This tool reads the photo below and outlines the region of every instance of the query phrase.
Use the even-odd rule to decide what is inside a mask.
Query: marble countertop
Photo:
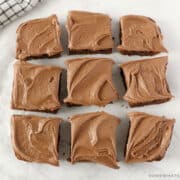
[[[155,179],[159,180],[164,179],[168,179],[176,180],[180,179],[180,90],[180,25],[179,21],[180,17],[179,4],[179,0],[158,0],[154,1],[150,0],[140,0],[136,1],[128,0],[74,0],[44,0],[44,2],[23,17],[21,17],[0,31],[0,180],[31,180],[31,179],[46,180],[64,179],[71,180],[87,180],[91,179],[100,180],[108,180],[112,179],[117,180],[121,179],[126,180],[142,179],[147,180]],[[136,14],[149,16],[156,20],[161,29],[164,36],[164,43],[169,51],[169,62],[167,72],[167,77],[171,91],[175,97],[169,102],[163,104],[134,108],[130,108],[125,101],[121,101],[110,104],[103,108],[99,108],[94,106],[84,107],[74,107],[68,108],[64,105],[56,114],[39,113],[33,112],[16,111],[10,109],[10,102],[13,74],[13,70],[12,66],[14,62],[15,52],[16,30],[19,24],[27,20],[35,18],[45,17],[53,14],[57,14],[63,30],[62,35],[63,46],[67,48],[67,33],[65,30],[65,24],[68,10],[82,10],[107,13],[112,17],[113,34],[117,46],[118,42],[119,20],[120,16],[128,14]],[[120,118],[123,121],[118,129],[118,156],[120,169],[116,170],[97,164],[91,163],[79,163],[72,165],[65,160],[61,159],[59,168],[47,164],[29,163],[17,160],[12,149],[10,134],[10,119],[12,114],[35,114],[43,116],[48,116],[61,117],[65,120],[70,116],[77,113],[99,111],[100,109],[113,114]],[[131,164],[124,163],[123,151],[128,129],[128,121],[127,112],[131,111],[142,111],[158,115],[164,115],[171,118],[175,118],[176,122],[172,139],[171,144],[164,159],[158,162]],[[135,59],[142,59],[143,57],[136,56],[130,57],[121,55],[116,51],[109,55],[91,55],[91,57],[111,57],[116,63],[113,72],[113,78],[120,94],[123,95],[124,91],[121,81],[117,64]],[[68,56],[66,48],[61,58],[32,60],[33,63],[42,64],[51,64],[65,67],[64,62],[68,59],[80,56]],[[68,141],[69,139],[65,123],[61,132],[65,134],[62,138],[60,143],[61,153],[65,152],[67,157],[69,152]]]

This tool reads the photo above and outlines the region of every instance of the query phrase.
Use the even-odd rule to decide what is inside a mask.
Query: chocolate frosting
[[[152,102],[160,101],[164,102],[163,101],[171,99],[172,97],[171,93],[170,93],[166,79],[166,75],[167,57],[161,57],[159,58],[147,59],[135,61],[128,62],[120,65],[121,68],[123,72],[127,88],[127,91],[123,98],[129,102],[131,106],[135,105],[140,104],[148,104]]]
[[[62,46],[60,40],[61,32],[59,23],[56,15],[52,15],[51,17],[31,20],[21,24],[17,30],[17,41],[16,58],[22,60],[26,59],[29,57],[39,57],[45,55],[52,56],[60,54],[63,51]]]
[[[128,114],[130,119],[130,130],[129,135],[126,152],[126,162],[142,162],[147,161],[160,160],[163,158],[170,143],[172,133],[175,120],[173,119],[166,119],[165,117],[161,117],[148,114],[141,112],[132,112]]]
[[[12,135],[11,133],[13,147],[14,149],[15,154],[18,159],[33,162],[39,162],[48,163],[54,165],[59,165],[58,156],[58,141],[59,131],[60,119],[56,118],[47,118],[35,116],[34,116],[13,115],[15,116],[12,116],[11,125]]]
[[[112,38],[111,25],[111,20],[107,15],[98,13],[94,13],[79,11],[70,11],[68,15],[67,24],[67,28],[69,39],[69,43],[68,48],[71,50],[88,50],[95,51],[99,50],[112,49],[114,45]]]
[[[95,162],[103,164],[112,168],[119,168],[116,161],[116,154],[117,156],[116,147],[116,129],[119,123],[119,119],[114,116],[111,115],[104,112],[96,112],[92,113],[88,113],[79,115],[72,116],[70,120],[71,120],[71,162],[74,163],[80,161],[88,161]]]
[[[68,97],[63,101],[70,104],[87,105],[93,105],[104,106],[114,100],[117,100],[119,97],[115,88],[112,81],[112,68],[113,62],[111,59],[101,58],[85,58],[81,59],[75,59],[67,61],[67,81]]]
[[[12,108],[17,109],[33,110],[44,111],[54,111],[60,108],[59,93],[59,87],[60,75],[62,71],[61,67],[49,66],[36,65],[34,64],[28,63],[24,61],[19,61],[14,64],[14,80],[13,84],[12,103]]]
[[[164,47],[162,43],[163,37],[160,30],[155,21],[150,18],[143,16],[132,15],[129,15],[121,17],[120,23],[121,29],[121,43],[117,48],[121,51],[127,51],[142,52],[146,52],[146,51],[159,53],[160,52],[167,52],[166,48]]]

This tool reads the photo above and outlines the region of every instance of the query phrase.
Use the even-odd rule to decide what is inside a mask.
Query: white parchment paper
[[[155,179],[159,180],[164,179],[180,180],[180,88],[180,21],[179,0],[111,0],[113,1],[105,0],[44,0],[44,2],[25,16],[21,17],[0,31],[0,180],[59,180],[88,180],[90,179],[101,180],[119,179],[128,180],[140,179],[147,180]],[[13,75],[13,70],[12,66],[14,62],[15,52],[16,30],[19,24],[27,20],[35,18],[45,17],[53,14],[57,14],[62,28],[62,39],[65,50],[61,58],[32,60],[31,63],[57,65],[65,67],[64,62],[69,59],[81,56],[70,56],[67,55],[67,33],[65,29],[65,24],[68,10],[83,10],[107,13],[112,17],[113,34],[116,45],[118,44],[119,30],[119,17],[128,14],[136,14],[149,16],[157,21],[161,29],[164,36],[164,43],[169,51],[169,62],[167,72],[167,77],[170,88],[175,98],[166,103],[158,105],[154,105],[136,108],[129,108],[126,102],[121,100],[112,104],[107,105],[104,109],[93,106],[83,107],[74,107],[68,108],[64,105],[56,114],[41,113],[11,110],[10,105]],[[58,168],[47,164],[29,163],[17,160],[14,155],[11,144],[10,131],[10,119],[12,114],[35,114],[43,116],[61,117],[65,120],[70,116],[77,113],[82,113],[96,111],[104,110],[121,118],[121,124],[118,130],[118,158],[120,161],[120,169],[114,170],[98,164],[90,163],[79,163],[72,165],[65,160],[61,160]],[[127,112],[131,111],[142,111],[158,115],[164,115],[171,118],[175,118],[176,122],[172,139],[171,144],[164,159],[158,162],[133,164],[125,164],[123,154],[128,127],[128,121]],[[117,64],[131,60],[141,59],[144,57],[134,56],[130,57],[121,55],[115,50],[111,55],[84,55],[80,57],[111,57],[115,62],[113,73],[113,78],[116,86],[121,96],[125,93],[119,74],[119,70]],[[63,136],[60,143],[61,159],[63,158],[63,152],[68,153],[69,140],[68,128],[64,122],[62,129]]]

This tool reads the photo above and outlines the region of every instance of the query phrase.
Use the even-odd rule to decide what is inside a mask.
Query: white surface
[[[45,0],[41,5],[9,25],[0,32],[0,180],[28,180],[32,179],[43,180],[55,180],[60,179],[85,180],[90,179],[105,180],[113,179],[117,180],[121,179],[125,180],[138,179],[148,180],[153,179],[180,179],[180,112],[180,53],[180,25],[179,21],[180,17],[179,5],[179,0],[140,0],[136,1],[128,0],[66,0]],[[139,14],[149,16],[155,19],[161,28],[164,38],[164,43],[169,51],[169,61],[167,75],[170,88],[175,97],[170,102],[159,105],[155,105],[136,108],[129,108],[125,102],[121,101],[108,105],[104,108],[100,108],[92,106],[86,107],[78,107],[68,108],[64,106],[56,115],[51,114],[19,111],[14,111],[10,109],[10,100],[12,84],[12,65],[14,61],[15,52],[16,30],[19,24],[29,19],[43,17],[56,13],[58,16],[63,29],[63,40],[64,48],[67,43],[67,36],[64,25],[66,21],[67,12],[72,9],[93,11],[107,13],[112,17],[113,29],[113,34],[116,40],[116,44],[118,43],[119,23],[119,17],[126,14]],[[36,114],[44,116],[59,116],[65,119],[73,114],[85,112],[103,110],[113,114],[121,118],[122,122],[118,131],[119,135],[118,140],[118,152],[120,159],[120,170],[114,170],[98,164],[88,163],[78,163],[72,166],[68,161],[61,160],[59,168],[50,165],[33,163],[29,163],[17,160],[14,155],[11,145],[10,132],[10,118],[13,113],[24,114]],[[136,110],[148,112],[153,114],[162,115],[169,117],[176,118],[176,122],[171,144],[164,159],[159,162],[132,164],[125,164],[123,156],[123,150],[126,138],[128,121],[127,112]],[[68,56],[66,51],[61,58],[36,60],[30,62],[44,64],[54,64],[65,67],[63,62],[76,56]],[[112,54],[99,56],[106,57],[110,57],[114,59],[116,63],[121,63],[133,59],[138,59],[138,56],[129,57],[120,55],[117,51]],[[116,85],[120,91],[122,90],[117,64],[114,69],[114,77]],[[164,178],[156,177],[150,177],[151,173],[153,175],[172,175],[177,176]],[[121,95],[124,93],[120,92]]]

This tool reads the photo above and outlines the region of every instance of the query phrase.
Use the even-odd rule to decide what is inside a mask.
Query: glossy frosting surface
[[[60,75],[62,71],[63,70],[59,67],[53,66],[47,66],[37,65],[25,62],[26,61],[19,61],[14,64],[14,80],[13,84],[12,101],[12,108],[17,109],[33,110],[44,111],[54,111],[60,108],[59,93],[59,87]]]
[[[63,51],[62,46],[60,40],[61,33],[60,26],[57,19],[56,15],[53,15],[47,18],[36,19],[28,21],[20,25],[17,31],[17,41],[16,54],[16,58],[22,60],[26,59],[29,57],[39,57],[44,55],[51,56],[57,55],[61,53]]]
[[[108,49],[112,49],[114,45],[112,38],[111,25],[111,20],[107,15],[98,13],[93,13],[81,11],[70,11],[68,15],[67,24],[67,29],[69,38],[69,42],[68,47],[71,50],[88,50],[95,51]]]
[[[113,62],[111,59],[101,58],[82,58],[78,59],[75,59],[67,61],[67,85],[68,95],[64,102],[71,104],[86,105],[93,105],[104,106],[109,103],[113,101],[118,99],[119,97],[115,88],[112,81],[112,68]]]
[[[175,120],[173,119],[168,119],[164,117],[156,116],[148,114],[141,112],[132,112],[128,114],[130,119],[130,128],[127,146],[126,153],[126,161],[129,162],[142,162],[147,161],[160,160],[163,158],[170,143],[172,133]]]
[[[119,119],[114,116],[111,115],[104,112],[93,112],[95,113],[90,113],[75,115],[70,118],[71,124],[71,162],[74,163],[80,161],[90,161],[100,163],[113,168],[118,168],[118,166],[116,160],[116,154],[117,156],[116,147],[116,129],[119,123]]]
[[[166,48],[164,47],[162,43],[163,37],[160,30],[155,21],[150,18],[144,16],[132,15],[129,15],[121,17],[120,21],[121,31],[121,45],[117,46],[120,51],[132,51],[139,52],[137,51],[144,52],[148,51],[151,52],[167,52]]]
[[[46,118],[35,116],[13,115],[11,121],[11,132],[12,142],[15,154],[18,159],[33,162],[39,162],[48,163],[53,165],[57,165],[59,164],[58,159],[58,142],[60,119],[56,118]]]
[[[162,57],[158,58],[148,59],[143,60],[133,61],[122,64],[120,66],[123,72],[126,85],[127,89],[125,96],[124,94],[124,99],[130,103],[130,105],[144,104],[148,104],[152,102],[159,101],[166,101],[172,98],[172,96],[169,90],[166,78],[167,57]]]

